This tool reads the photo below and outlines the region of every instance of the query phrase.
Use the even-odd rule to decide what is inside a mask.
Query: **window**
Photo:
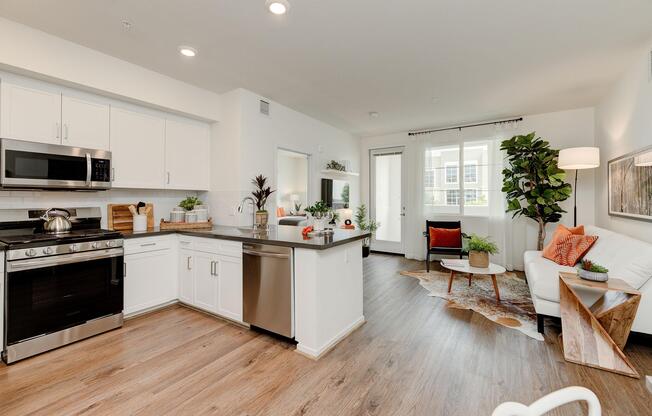
[[[474,184],[478,182],[478,165],[477,161],[465,162],[464,167],[464,182],[470,184]]]
[[[464,194],[464,198],[465,204],[471,203],[471,204],[477,201],[478,197],[478,190],[476,189],[465,189]]]
[[[491,159],[497,142],[493,140],[478,140],[447,145],[436,145],[426,148],[423,175],[424,209],[427,214],[446,214],[455,215],[486,216],[490,214],[489,205],[490,185],[499,190],[501,184],[499,179],[489,177]]]
[[[446,205],[459,205],[459,190],[447,190],[446,193]]]
[[[431,168],[425,170],[424,181],[424,187],[427,188],[431,188],[435,187],[435,170]]]
[[[446,181],[445,179],[446,184],[456,184],[458,181],[458,168],[457,163],[449,162],[445,164],[445,175]]]

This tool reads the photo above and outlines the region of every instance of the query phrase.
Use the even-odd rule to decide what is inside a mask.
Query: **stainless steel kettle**
[[[68,210],[60,208],[49,208],[40,218],[44,221],[43,228],[46,233],[58,234],[70,232],[72,225],[70,219],[70,213]]]

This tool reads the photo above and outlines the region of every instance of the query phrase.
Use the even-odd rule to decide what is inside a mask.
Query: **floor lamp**
[[[577,227],[577,180],[578,170],[587,169],[591,169],[599,167],[600,163],[600,153],[598,147],[577,147],[575,148],[569,148],[560,150],[558,158],[558,168],[565,170],[575,170],[575,174],[573,191],[574,195],[574,210],[573,208],[574,218],[573,225]]]

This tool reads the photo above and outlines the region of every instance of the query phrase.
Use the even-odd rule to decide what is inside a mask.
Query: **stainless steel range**
[[[44,221],[40,218],[47,210],[33,209],[0,209],[0,242],[6,245],[5,272],[5,309],[2,360],[10,363],[122,326],[123,320],[123,292],[124,260],[122,235],[118,232],[100,229],[101,212],[99,208],[67,208],[70,215],[71,229],[62,233],[48,233],[43,228]]]

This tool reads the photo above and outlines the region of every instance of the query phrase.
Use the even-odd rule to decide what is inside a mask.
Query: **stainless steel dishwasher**
[[[294,285],[292,271],[292,248],[271,245],[255,244],[243,244],[243,309],[244,321],[252,325],[289,338],[294,338]]]

